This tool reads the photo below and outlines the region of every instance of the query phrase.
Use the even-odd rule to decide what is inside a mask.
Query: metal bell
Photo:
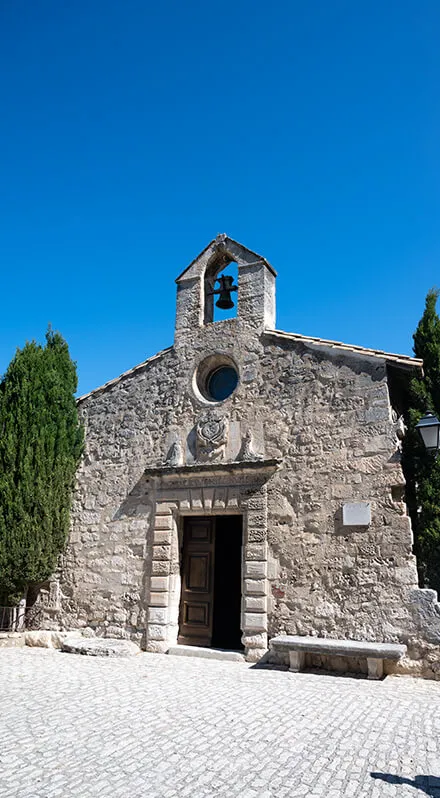
[[[231,292],[237,290],[237,286],[233,286],[233,277],[228,275],[222,275],[216,280],[220,285],[219,289],[213,292],[215,294],[220,294],[219,298],[216,303],[216,306],[221,309],[230,309],[234,307],[234,303],[231,298]]]

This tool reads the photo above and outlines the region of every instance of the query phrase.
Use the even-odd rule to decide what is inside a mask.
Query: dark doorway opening
[[[214,516],[212,517],[188,517],[184,519],[182,562],[182,587],[180,607],[179,634],[179,643],[200,646],[209,646],[232,650],[242,650],[240,622],[241,610],[242,516]]]
[[[242,532],[242,516],[217,516],[215,520],[216,531],[215,540],[214,597],[213,631],[212,646],[218,648],[237,650],[242,650],[240,622],[241,608],[241,564]]]

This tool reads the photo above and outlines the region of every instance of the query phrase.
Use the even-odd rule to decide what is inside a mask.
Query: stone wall
[[[171,497],[173,521],[163,521],[169,513],[157,512],[164,487],[159,477],[149,478],[146,473],[173,464],[184,469],[198,462],[196,436],[199,420],[213,415],[224,425],[225,439],[217,453],[221,467],[238,462],[250,440],[256,458],[282,461],[279,469],[264,478],[265,505],[260,527],[265,557],[254,565],[261,587],[253,603],[243,581],[243,631],[250,651],[251,629],[269,637],[281,632],[407,643],[410,657],[398,667],[435,676],[439,667],[440,617],[435,593],[418,590],[410,524],[402,498],[404,482],[388,385],[386,355],[267,331],[274,318],[274,274],[263,260],[249,252],[240,264],[238,249],[233,254],[240,268],[238,318],[204,325],[201,310],[204,270],[212,262],[209,247],[179,281],[175,346],[80,400],[80,411],[86,426],[86,452],[79,472],[69,545],[57,575],[61,588],[59,600],[46,610],[47,625],[67,627],[90,626],[99,634],[127,636],[146,646],[155,640],[148,626],[168,628],[155,634],[161,651],[177,622],[178,584],[159,591],[156,579],[178,576],[178,539],[180,518],[188,513],[228,512],[226,505],[208,506],[204,498],[193,502],[187,472],[182,472],[180,486],[186,493],[183,504]],[[219,405],[207,402],[194,387],[196,371],[205,358],[220,354],[232,358],[241,379],[234,394]],[[344,527],[341,514],[343,502],[369,502],[372,522],[368,527]],[[264,603],[264,628],[252,627]],[[232,491],[241,481],[230,474],[226,485]],[[259,637],[253,649],[260,649],[266,638]],[[242,579],[253,579],[249,568]],[[245,501],[239,512],[249,513]]]
[[[409,520],[398,492],[403,483],[387,385],[385,360],[335,352],[267,333],[250,341],[227,335],[236,322],[219,322],[206,330],[199,348],[169,350],[105,390],[93,394],[80,404],[87,431],[86,453],[79,474],[69,547],[61,567],[62,611],[52,614],[66,626],[89,625],[101,634],[120,634],[143,640],[147,621],[149,564],[146,554],[153,531],[155,496],[143,477],[144,469],[164,465],[172,437],[181,439],[188,462],[192,456],[188,441],[201,413],[206,411],[191,391],[192,374],[199,358],[220,348],[233,354],[240,371],[241,383],[234,396],[222,403],[221,410],[235,431],[235,450],[248,428],[255,431],[256,447],[268,458],[280,458],[283,466],[267,482],[268,509],[267,540],[269,548],[268,636],[283,632],[408,642],[418,657],[426,642],[439,643],[440,621],[427,592],[418,591]],[[343,528],[340,509],[344,501],[370,501],[373,520],[368,528]],[[225,452],[232,460],[237,452]]]

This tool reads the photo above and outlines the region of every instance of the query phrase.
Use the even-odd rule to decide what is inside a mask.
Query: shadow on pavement
[[[375,772],[371,772],[370,774],[372,778],[379,779],[390,784],[401,785],[409,785],[431,797],[432,798],[439,798],[440,794],[440,778],[430,775],[417,775],[412,779],[391,774]]]

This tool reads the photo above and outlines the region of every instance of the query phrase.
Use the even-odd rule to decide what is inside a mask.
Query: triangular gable
[[[176,279],[176,283],[183,281],[197,279],[203,274],[211,260],[221,252],[225,256],[229,257],[231,261],[236,261],[245,265],[251,265],[255,263],[264,263],[269,270],[276,276],[276,272],[266,259],[224,234],[219,234],[216,238],[211,241],[207,246],[186,268]]]

